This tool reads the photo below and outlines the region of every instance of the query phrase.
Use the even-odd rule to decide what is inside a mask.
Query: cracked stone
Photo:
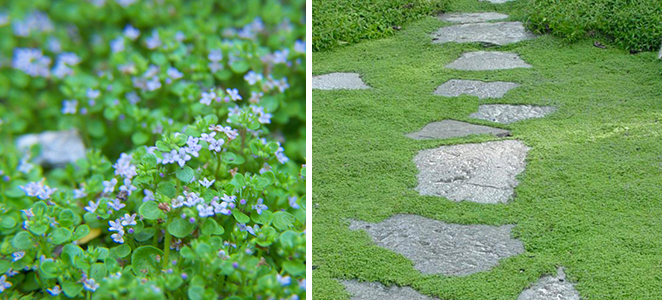
[[[447,138],[462,137],[471,135],[490,134],[500,137],[507,136],[511,133],[507,130],[479,125],[453,120],[445,120],[437,122],[430,123],[420,130],[420,131],[408,134],[405,136],[418,140],[447,139]]]
[[[79,159],[85,157],[85,147],[83,142],[77,131],[73,129],[65,131],[46,131],[39,134],[29,134],[18,137],[16,141],[17,148],[23,152],[28,153],[31,146],[38,144],[41,146],[41,151],[37,156],[31,159],[31,162],[37,164],[44,166],[64,167],[68,163],[74,163]]]
[[[523,291],[516,300],[556,300],[560,299],[565,300],[579,300],[580,297],[578,292],[570,282],[565,279],[563,268],[558,268],[556,277],[550,276],[545,276],[539,279],[537,283],[531,287]]]
[[[376,282],[361,282],[354,280],[341,280],[342,283],[351,296],[350,300],[382,300],[386,299],[393,300],[433,300],[439,298],[434,298],[423,295],[410,287],[405,286],[405,287],[392,286],[388,287]]]
[[[449,276],[463,276],[488,270],[496,266],[501,259],[523,253],[525,249],[519,240],[511,238],[511,231],[514,225],[493,226],[485,225],[471,225],[449,224],[415,215],[396,215],[379,223],[369,223],[361,221],[352,221],[349,229],[366,231],[377,245],[403,255],[414,263],[414,267],[424,274],[443,274]]]
[[[331,73],[326,75],[313,76],[312,83],[312,88],[315,89],[325,90],[348,89],[352,90],[357,89],[370,89],[370,87],[365,84],[357,73]]]
[[[439,18],[444,21],[456,23],[481,23],[490,21],[507,19],[509,15],[499,13],[491,12],[487,12],[483,13],[448,13],[440,15]]]
[[[549,106],[514,105],[497,104],[490,105],[480,105],[477,112],[470,115],[471,118],[485,120],[504,124],[508,124],[528,119],[537,118],[541,118],[556,111],[556,107]]]
[[[479,42],[497,45],[505,45],[535,38],[536,36],[525,29],[521,22],[499,22],[495,23],[477,23],[456,25],[454,26],[442,27],[432,34],[433,38],[433,43],[445,43],[449,42],[466,43]]]
[[[512,53],[488,51],[478,51],[474,52],[463,53],[462,56],[450,64],[446,65],[446,68],[461,70],[495,70],[521,68],[531,68],[532,66],[523,61],[516,53]]]
[[[466,144],[446,146],[421,151],[414,157],[414,162],[419,170],[417,191],[422,195],[438,196],[447,198],[454,201],[470,201],[480,203],[505,203],[514,196],[514,188],[520,183],[515,177],[525,169],[525,157],[530,149],[520,141],[513,140],[480,143],[476,144]]]
[[[465,94],[478,97],[479,99],[492,98],[501,98],[510,90],[519,86],[519,84],[511,82],[485,82],[473,80],[464,80],[452,79],[437,87],[434,93],[436,95],[448,97],[456,97]]]

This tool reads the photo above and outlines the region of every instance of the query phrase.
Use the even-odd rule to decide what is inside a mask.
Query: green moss
[[[431,17],[412,23],[394,36],[350,46],[333,52],[314,53],[314,75],[335,72],[357,72],[375,89],[356,91],[314,91],[312,116],[314,165],[313,172],[313,299],[350,299],[338,279],[355,279],[410,286],[424,294],[445,299],[514,299],[542,275],[553,273],[558,265],[564,267],[583,299],[656,299],[662,292],[660,269],[662,242],[662,197],[660,190],[662,147],[662,66],[650,52],[633,55],[615,48],[602,49],[594,47],[590,39],[571,44],[548,35],[529,41],[489,50],[516,52],[534,68],[497,71],[460,71],[443,68],[465,52],[485,49],[478,44],[431,44],[429,34],[445,23]],[[485,205],[468,202],[453,202],[439,197],[421,196],[415,191],[417,170],[412,160],[418,151],[449,144],[480,142],[499,139],[488,135],[437,141],[415,141],[404,136],[431,122],[452,119],[510,129],[514,137],[532,148],[527,157],[527,168],[520,176],[515,199],[504,205]],[[502,261],[494,269],[463,277],[422,275],[402,256],[375,246],[367,234],[348,230],[349,219],[377,222],[399,213],[416,214],[441,221],[464,224],[516,224],[513,234],[525,244],[526,253]],[[559,110],[548,117],[503,125],[467,118],[482,103],[553,105]],[[480,99],[468,96],[447,98],[431,95],[435,88],[448,80],[457,78],[490,81],[513,81],[522,85],[501,99]],[[501,11],[521,20],[525,15],[526,3],[517,2],[499,6],[467,0],[454,2],[451,10],[474,11]]]

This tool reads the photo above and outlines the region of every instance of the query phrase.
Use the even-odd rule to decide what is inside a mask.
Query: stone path
[[[441,85],[435,90],[434,94],[436,95],[448,97],[456,97],[464,94],[469,95],[476,96],[480,99],[493,98],[501,98],[510,90],[519,86],[517,83],[509,82],[487,82],[472,80],[466,80],[452,79]]]
[[[479,111],[470,115],[471,118],[480,119],[504,124],[508,124],[528,119],[537,118],[541,118],[556,111],[556,107],[546,106],[516,105],[495,104],[493,105],[480,105],[478,110]]]
[[[516,53],[509,53],[489,51],[477,51],[475,52],[470,52],[462,54],[462,56],[455,61],[447,65],[445,68],[461,70],[501,70],[519,68],[531,68],[532,66],[523,61]]]
[[[412,261],[414,268],[423,274],[441,274],[445,276],[464,276],[493,269],[502,259],[525,253],[525,248],[520,241],[512,238],[513,225],[496,226],[451,224],[415,215],[398,214],[376,224],[357,220],[350,221],[349,229],[366,231],[376,245],[402,255]],[[487,205],[508,202],[514,198],[518,175],[525,170],[527,152],[531,149],[519,140],[499,140],[481,143],[450,145],[420,151],[412,160],[419,170],[417,191],[422,195],[438,197],[453,201],[469,201]],[[435,44],[476,42],[504,45],[534,38],[519,22],[490,22],[507,19],[508,15],[492,12],[479,13],[453,13],[439,15],[440,20],[460,24],[441,28],[433,34]],[[416,140],[459,138],[480,134],[488,134],[499,138],[511,136],[508,130],[453,120],[441,120],[428,124],[418,131],[405,135]],[[504,70],[532,67],[515,53],[491,51],[464,52],[458,59],[445,66],[449,69],[475,71]],[[437,87],[433,94],[445,97],[474,96],[480,99],[504,97],[508,91],[520,85],[512,82],[488,82],[458,78],[449,80]],[[477,111],[468,117],[505,124],[546,116],[557,110],[550,106],[489,104],[479,106]],[[377,282],[361,282],[354,280],[340,280],[354,300],[403,299],[426,300],[436,299],[421,294],[410,287],[385,286]],[[559,268],[557,277],[544,276],[520,293],[519,300],[577,300],[580,296],[571,283],[566,281],[563,269]],[[370,89],[356,73],[333,73],[313,77],[313,89],[329,90],[336,89]],[[479,0],[499,4],[512,0]]]
[[[535,38],[535,35],[527,32],[521,22],[499,22],[495,23],[479,23],[465,24],[446,27],[441,28],[432,34],[434,44],[451,42],[464,43],[479,42],[497,45],[505,45]]]
[[[468,136],[473,135],[490,134],[499,137],[510,136],[510,131],[502,129],[479,125],[453,120],[444,120],[437,122],[430,123],[420,130],[420,131],[408,134],[405,136],[418,140],[424,140],[443,139]]]
[[[439,18],[444,21],[456,23],[480,23],[498,20],[508,19],[508,15],[492,12],[487,12],[485,13],[448,13],[440,15]]]
[[[326,90],[347,89],[349,90],[364,89],[371,89],[362,80],[357,73],[332,73],[324,75],[313,76],[312,83],[312,89]]]
[[[524,248],[520,241],[511,238],[512,225],[499,226],[450,224],[414,215],[396,215],[379,223],[370,223],[359,221],[352,221],[349,229],[366,231],[377,245],[401,254],[414,262],[414,267],[424,274],[443,274],[449,276],[462,276],[488,270],[497,265],[499,260],[508,257],[524,252]]]
[[[419,184],[416,189],[421,195],[440,196],[455,201],[470,201],[480,203],[504,203],[513,197],[515,187],[518,183],[516,176],[524,170],[525,164],[525,158],[529,148],[519,141],[510,140],[481,143],[477,144],[464,144],[442,147],[420,151],[413,160],[420,172],[417,176]]]

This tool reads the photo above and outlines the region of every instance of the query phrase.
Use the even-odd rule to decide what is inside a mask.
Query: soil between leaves
[[[443,299],[516,299],[521,292],[561,266],[583,299],[656,299],[662,292],[662,183],[662,66],[653,52],[631,55],[614,47],[598,49],[588,40],[569,45],[549,35],[502,47],[483,48],[479,43],[432,45],[428,34],[448,24],[431,17],[405,27],[395,37],[367,42],[329,52],[313,53],[314,75],[336,72],[357,72],[372,89],[349,91],[313,91],[313,266],[313,299],[349,299],[348,293],[337,279],[355,279],[391,285],[410,286],[422,294]],[[525,171],[519,175],[515,198],[507,204],[488,205],[420,195],[415,191],[417,170],[412,160],[419,151],[445,145],[483,142],[501,139],[487,135],[442,140],[416,141],[405,136],[431,122],[452,119],[511,130],[512,139],[520,140],[530,147]],[[515,224],[512,236],[521,240],[526,250],[523,254],[502,260],[494,269],[462,277],[420,274],[404,256],[376,246],[365,232],[349,230],[350,219],[379,222],[397,214],[415,214],[449,223],[498,225]],[[489,71],[463,71],[443,68],[465,52],[486,50],[518,53],[533,68]],[[545,117],[505,125],[468,118],[480,105],[497,103],[555,106],[558,111]],[[467,95],[451,98],[433,96],[434,88],[451,79],[516,82],[521,85],[500,99],[482,99]],[[510,21],[524,21],[523,9],[526,3],[519,1],[500,5],[464,0],[453,3],[453,11],[471,12],[496,11],[511,15]]]

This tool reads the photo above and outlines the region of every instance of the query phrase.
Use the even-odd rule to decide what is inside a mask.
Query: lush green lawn
[[[393,37],[353,45],[331,52],[315,53],[313,57],[314,75],[336,72],[357,72],[375,89],[355,91],[313,91],[313,266],[313,299],[350,299],[337,279],[355,279],[410,286],[424,294],[446,299],[514,299],[541,276],[555,271],[557,266],[564,266],[568,276],[584,299],[658,299],[662,293],[662,62],[655,60],[656,53],[648,52],[632,55],[607,44],[607,49],[595,48],[591,39],[569,44],[550,36],[490,50],[518,52],[534,68],[497,71],[458,71],[443,68],[464,52],[485,49],[477,44],[454,44],[432,45],[428,34],[446,23],[431,17],[407,26]],[[421,196],[415,191],[417,170],[412,160],[419,150],[451,144],[480,142],[500,139],[489,135],[434,141],[415,141],[404,136],[432,121],[452,119],[510,129],[513,136],[532,148],[527,157],[527,169],[520,176],[515,199],[504,205],[488,205],[469,202],[454,202],[439,197]],[[377,222],[399,213],[416,214],[447,222],[466,224],[516,224],[513,234],[524,243],[526,253],[502,261],[492,270],[463,277],[428,276],[420,274],[404,256],[375,246],[366,232],[348,230],[349,219]],[[467,118],[483,103],[554,105],[559,111],[545,118],[529,120],[505,126]],[[471,79],[489,81],[512,81],[522,84],[501,99],[480,100],[469,96],[446,98],[431,95],[435,88],[450,79]],[[493,5],[472,0],[459,0],[450,7],[456,11],[500,11],[511,15],[512,19],[524,19],[524,4]]]

